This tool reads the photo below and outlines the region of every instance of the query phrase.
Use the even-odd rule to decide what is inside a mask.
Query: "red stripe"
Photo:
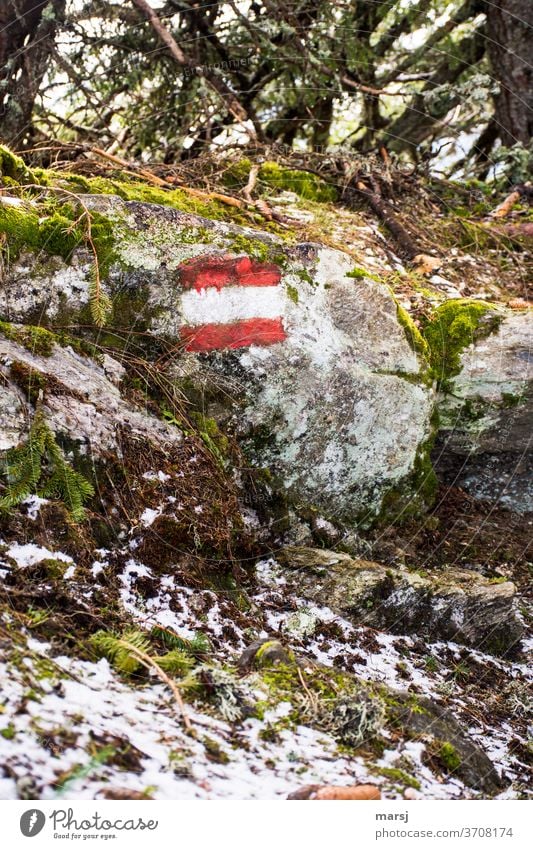
[[[253,318],[229,324],[221,324],[211,323],[193,327],[183,327],[180,332],[182,340],[186,342],[185,349],[189,351],[198,352],[220,349],[235,349],[252,345],[268,345],[284,341],[287,335],[283,327],[282,319]]]
[[[179,268],[180,280],[183,287],[199,290],[209,287],[221,288],[228,285],[253,286],[273,286],[279,284],[281,276],[279,267],[271,263],[261,263],[247,256],[241,257],[212,255],[210,256],[200,256],[182,263]]]

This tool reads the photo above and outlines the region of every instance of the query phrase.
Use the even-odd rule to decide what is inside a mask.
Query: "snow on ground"
[[[17,774],[19,786],[29,775],[45,788],[41,798],[93,798],[106,789],[120,788],[146,792],[158,799],[218,798],[229,799],[265,799],[282,798],[301,783],[352,783],[366,775],[361,759],[338,757],[334,740],[326,735],[305,727],[280,732],[275,743],[261,739],[260,731],[278,718],[274,712],[261,719],[246,719],[236,732],[229,724],[188,708],[188,714],[200,737],[196,741],[185,734],[178,712],[166,690],[156,683],[142,688],[133,688],[117,678],[105,659],[93,664],[58,656],[58,675],[50,677],[43,693],[27,701],[25,713],[18,712],[28,684],[19,672],[7,664],[0,664],[0,675],[3,682],[3,709],[0,724],[9,720],[10,735],[0,734],[0,760],[5,770]],[[96,739],[125,752],[111,757],[109,763],[99,763],[87,751]],[[18,799],[17,780],[13,777],[0,780],[0,799]],[[48,657],[50,645],[33,643],[37,656]],[[63,752],[60,731],[76,739]],[[72,776],[59,788],[53,786],[61,775],[74,769]],[[119,762],[126,759],[128,750],[133,769],[125,770]],[[31,677],[35,670],[33,662],[27,662],[27,674]],[[68,673],[68,677],[60,677],[61,668]]]
[[[440,774],[427,763],[424,742],[395,738],[385,729],[386,747],[380,757],[348,753],[328,734],[311,727],[283,722],[291,706],[283,701],[275,708],[230,724],[200,702],[186,705],[196,736],[187,735],[171,693],[154,676],[134,685],[114,671],[105,660],[93,662],[55,654],[54,647],[20,631],[23,647],[0,663],[0,764],[0,798],[97,798],[114,793],[143,793],[156,799],[280,799],[304,784],[374,783],[381,786],[384,798],[474,798],[481,795],[456,778]],[[181,583],[178,575],[155,576],[150,569],[131,556],[131,546],[124,556],[118,577],[121,606],[139,627],[148,630],[157,624],[190,639],[200,630],[213,645],[212,663],[235,665],[242,650],[256,638],[278,638],[300,656],[347,671],[365,681],[373,681],[446,703],[509,781],[523,782],[522,762],[511,754],[517,746],[527,746],[518,723],[528,710],[526,691],[527,669],[523,663],[511,663],[450,642],[420,644],[416,638],[386,634],[370,628],[353,626],[327,608],[313,605],[289,593],[287,582],[275,561],[262,561],[257,568],[257,585],[251,595],[249,613],[241,614],[231,595],[210,590],[196,590]],[[492,718],[479,710],[478,697],[461,679],[469,663],[495,677],[495,688],[508,687],[515,715]],[[12,544],[2,552],[22,567],[50,558],[68,563],[71,579],[74,573],[71,557],[36,546]],[[96,582],[117,564],[109,565],[109,551],[95,550],[91,572]],[[379,770],[400,769],[416,777],[419,788],[406,787]],[[259,697],[245,677],[242,681],[253,703]],[[502,794],[511,799],[515,795],[512,787]],[[148,580],[151,588],[147,594],[141,590]]]

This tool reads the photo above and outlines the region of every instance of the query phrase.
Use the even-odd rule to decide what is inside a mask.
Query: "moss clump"
[[[52,355],[56,338],[53,333],[41,327],[30,325],[22,325],[18,326],[7,322],[0,321],[0,331],[6,338],[23,346],[32,353],[47,357]]]
[[[312,200],[321,203],[330,203],[337,199],[337,191],[334,186],[330,186],[318,176],[307,171],[299,171],[288,168],[283,168],[275,162],[265,162],[259,170],[258,181],[272,188],[294,192],[304,200]]]
[[[216,741],[206,736],[201,739],[208,759],[214,763],[225,764],[229,763],[230,759],[228,755],[220,746]]]
[[[325,203],[335,201],[337,197],[337,190],[322,179],[317,175],[307,171],[286,168],[272,161],[268,161],[261,165],[257,179],[257,189],[264,195],[270,193],[269,189],[292,191],[303,199],[312,201]],[[244,157],[237,162],[232,164],[228,169],[225,176],[225,184],[232,188],[242,189],[247,184],[252,163],[250,159]]]
[[[502,318],[493,306],[484,302],[473,300],[452,299],[438,307],[431,321],[426,325],[423,335],[429,347],[430,364],[441,389],[450,390],[450,379],[461,372],[461,352],[478,339],[484,338],[499,328]]]
[[[66,561],[49,558],[39,562],[39,572],[41,570],[45,579],[60,580],[64,578],[66,571],[70,564]]]
[[[41,242],[39,230],[39,219],[37,213],[22,207],[6,206],[0,203],[0,233],[5,235],[3,247],[9,258],[16,258],[24,248],[34,251],[40,250]]]
[[[287,285],[286,289],[288,297],[293,303],[298,304],[299,300],[299,294],[297,288],[291,285]]]
[[[0,204],[0,232],[5,234],[9,259],[16,259],[23,249],[37,252],[42,250],[51,255],[61,256],[65,260],[69,259],[75,249],[88,244],[88,233],[83,221],[79,221],[80,214],[73,204],[58,204],[55,198],[47,201],[37,212],[34,208],[5,206]],[[98,259],[101,278],[106,275],[115,257],[114,246],[113,225],[111,221],[99,213],[93,212],[91,216],[91,236]]]
[[[203,413],[192,412],[191,415],[197,426],[199,434],[208,449],[221,468],[225,468],[228,463],[227,456],[229,448],[229,440],[220,430],[217,423],[214,419],[206,417]]]
[[[36,182],[36,178],[31,170],[27,167],[22,159],[13,153],[5,145],[0,145],[0,177],[4,184],[10,180],[16,183],[29,183]],[[8,181],[4,180],[8,177]]]
[[[411,348],[418,354],[426,360],[430,359],[430,352],[428,344],[420,331],[407,311],[402,306],[397,303],[397,315],[398,321],[402,327]]]
[[[460,768],[462,761],[457,749],[449,742],[444,742],[439,749],[439,757],[446,770],[451,773],[455,772]]]
[[[412,776],[401,769],[386,767],[382,767],[377,770],[378,774],[388,778],[406,787],[411,787],[420,791],[421,787],[420,782]]]
[[[236,253],[243,253],[260,262],[270,262],[282,266],[287,262],[286,257],[280,251],[277,245],[272,245],[258,238],[252,238],[240,234],[230,237],[229,249]]]
[[[334,186],[329,185],[317,175],[309,172],[284,168],[273,162],[266,162],[259,168],[258,183],[275,189],[293,191],[303,199],[318,202],[332,202],[336,200],[337,192]]]
[[[355,279],[370,279],[376,282],[382,282],[379,277],[379,276],[363,268],[359,267],[355,267],[349,272],[347,272],[346,276]]]
[[[16,734],[16,730],[14,726],[10,723],[6,728],[0,729],[0,734],[3,738],[7,740],[11,740],[15,738]]]

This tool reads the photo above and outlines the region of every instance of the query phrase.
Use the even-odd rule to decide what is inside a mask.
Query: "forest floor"
[[[372,728],[354,749],[323,729],[311,710],[303,711],[315,665],[409,694],[413,700],[424,698],[450,712],[493,762],[500,779],[500,798],[522,798],[526,792],[531,759],[526,723],[531,706],[531,672],[522,653],[501,659],[452,642],[431,642],[412,636],[393,635],[363,625],[355,627],[326,608],[311,605],[291,590],[282,568],[273,557],[259,562],[243,585],[217,589],[193,589],[186,574],[160,575],[136,559],[137,538],[118,552],[97,551],[91,568],[93,587],[68,556],[33,543],[5,545],[1,558],[0,575],[3,581],[12,569],[34,575],[36,607],[23,614],[3,607],[0,641],[3,659],[1,670],[0,756],[5,776],[0,782],[1,798],[229,798],[266,799],[282,798],[302,785],[371,783],[380,787],[383,798],[484,798],[487,792],[470,786],[483,778],[464,778],[465,764],[457,763],[432,742],[430,726],[425,734],[412,735],[401,724]],[[210,642],[209,656],[202,660],[218,672],[208,684],[185,705],[194,733],[187,734],[172,694],[153,674],[122,676],[105,660],[81,659],[72,650],[74,613],[83,611],[85,620],[106,618],[99,599],[104,588],[110,607],[113,595],[123,621],[148,633],[158,625],[190,640],[199,630]],[[522,518],[523,538],[495,564],[494,542],[514,518],[502,511],[487,524],[486,517],[469,511],[459,514],[460,497],[454,501],[454,521],[492,557],[491,572],[527,585],[522,547],[527,534],[531,537],[532,518]],[[302,681],[268,703],[260,676],[242,668],[242,654],[252,640],[278,640],[298,659]],[[60,610],[47,612],[39,596],[44,584],[37,577],[52,557],[67,564]],[[446,533],[446,506],[439,541],[433,530],[432,550],[436,558]],[[457,540],[451,556],[464,557],[466,548]],[[39,524],[39,503],[26,505]],[[405,539],[395,538],[394,557],[398,557]],[[423,561],[413,536],[411,546]]]

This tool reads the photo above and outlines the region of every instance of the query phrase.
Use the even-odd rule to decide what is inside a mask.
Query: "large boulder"
[[[532,380],[533,320],[531,310],[523,312],[501,313],[501,322],[497,331],[469,345],[460,356],[460,372],[450,381],[450,385],[439,401],[440,431],[434,456],[444,479],[459,485],[477,498],[497,502],[504,507],[520,512],[533,512],[533,455],[531,445],[531,423],[533,419],[533,384]]]
[[[284,577],[294,583],[295,590],[305,599],[327,607],[357,625],[368,625],[385,629],[398,634],[424,634],[433,639],[448,639],[503,654],[517,647],[523,630],[515,605],[516,588],[512,582],[493,581],[471,571],[452,569],[430,574],[412,571],[402,568],[392,570],[379,563],[353,558],[343,553],[302,547],[285,547],[278,555],[280,563],[285,567]]]
[[[290,245],[270,235],[154,205],[120,200],[115,197],[85,196],[86,204],[113,222],[115,260],[105,285],[116,306],[112,324],[128,330],[130,344],[144,345],[143,332],[165,341],[167,372],[205,416],[214,418],[237,437],[253,469],[269,469],[268,487],[301,511],[346,523],[371,522],[387,507],[419,509],[429,497],[433,479],[427,457],[432,434],[431,419],[433,398],[425,364],[413,347],[415,331],[398,318],[398,307],[386,285],[357,275],[349,276],[355,264],[348,254],[310,243]],[[4,315],[10,320],[73,321],[88,308],[91,257],[78,252],[69,268],[56,258],[44,263],[26,255],[10,268],[4,287]]]

